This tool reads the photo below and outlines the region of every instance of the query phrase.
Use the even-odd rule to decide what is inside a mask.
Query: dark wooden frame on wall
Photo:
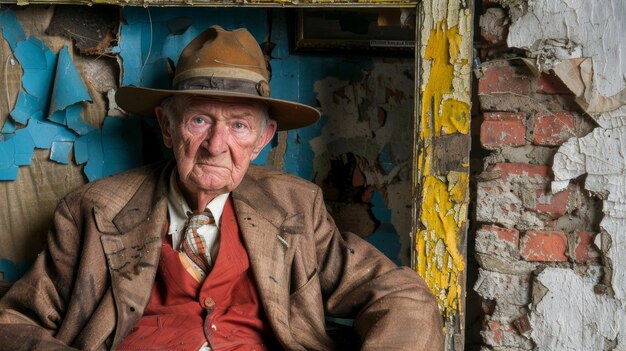
[[[245,2],[234,0],[177,0],[0,0],[0,4],[92,5],[103,4],[126,6],[165,6],[293,8],[297,10],[311,8],[397,8],[412,9],[416,12],[415,29],[415,69],[414,150],[412,172],[413,176],[412,193],[413,203],[411,236],[414,247],[412,251],[412,268],[422,275],[438,297],[443,318],[446,337],[445,351],[464,349],[465,279],[466,243],[469,165],[469,114],[473,0],[431,0],[423,3],[418,0],[340,0],[320,3],[313,0],[295,1],[249,0]],[[441,273],[442,262],[446,261],[443,256],[449,260],[455,259],[457,267],[450,285],[441,287],[437,281],[446,276],[446,272]],[[454,121],[465,118],[467,122],[460,128],[452,122],[444,128],[438,119]],[[332,50],[343,44],[348,51],[357,49],[356,43],[348,41],[343,43],[336,41]],[[299,39],[299,49],[306,49],[306,37]],[[384,53],[400,54],[396,49],[382,49]],[[446,86],[437,85],[442,79],[451,82]],[[456,299],[457,303],[449,305],[445,302]],[[459,113],[459,107],[462,103],[466,105]],[[443,65],[448,65],[446,69],[437,69]]]
[[[374,26],[373,18],[382,15],[381,11],[397,11],[398,18],[401,11],[411,11],[413,15],[413,23],[415,23],[415,9],[387,8],[369,8],[351,8],[331,9],[317,8],[295,9],[292,20],[291,47],[293,53],[327,53],[381,55],[413,55],[415,46],[415,30],[413,26],[401,27],[399,23],[378,29]],[[359,33],[341,28],[349,21],[360,21],[358,30],[367,32]],[[316,26],[309,21],[327,21],[333,27],[320,23]]]

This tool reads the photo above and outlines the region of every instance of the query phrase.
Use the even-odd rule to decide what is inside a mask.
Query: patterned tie
[[[203,280],[206,275],[209,271],[212,265],[212,261],[211,252],[217,238],[217,228],[214,224],[215,222],[211,213],[207,211],[200,213],[194,213],[189,216],[187,226],[185,230],[184,237],[179,249],[181,259],[185,259],[189,261],[190,265],[185,265],[187,269],[198,281]]]

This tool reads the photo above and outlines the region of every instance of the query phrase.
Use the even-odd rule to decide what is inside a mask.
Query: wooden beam
[[[414,223],[413,230],[415,248],[413,264],[415,269],[426,281],[437,297],[446,335],[446,350],[462,350],[464,345],[465,284],[467,209],[469,203],[470,93],[472,38],[472,6],[470,2],[459,0],[434,0],[421,3],[418,19],[418,51],[417,59],[416,109],[413,170]]]

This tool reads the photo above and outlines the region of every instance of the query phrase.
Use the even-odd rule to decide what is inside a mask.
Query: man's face
[[[176,97],[172,108],[157,107],[155,111],[161,128],[165,145],[173,150],[177,165],[181,189],[186,196],[196,196],[200,193],[215,195],[233,190],[238,186],[247,170],[250,162],[256,158],[262,149],[272,138],[276,129],[276,122],[265,118],[266,114],[262,105],[253,103],[235,103],[221,102],[200,97]]]

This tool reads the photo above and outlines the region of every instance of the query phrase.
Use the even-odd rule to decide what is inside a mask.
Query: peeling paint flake
[[[2,29],[2,33],[4,38],[9,44],[9,45],[13,51],[16,51],[17,43],[25,40],[26,36],[24,31],[22,27],[19,23],[13,11],[7,10],[2,10],[0,13],[0,29]]]
[[[528,12],[512,24],[509,30],[508,46],[526,49],[533,60],[525,61],[537,71],[553,69],[556,75],[576,94],[578,103],[591,115],[620,109],[622,116],[626,111],[626,88],[624,84],[626,77],[626,63],[625,59],[626,43],[623,39],[623,34],[626,30],[624,15],[626,11],[626,2],[619,0],[596,0],[592,1],[574,0],[537,0],[529,3]]]
[[[83,82],[69,53],[68,47],[66,46],[59,52],[58,61],[56,67],[56,73],[54,77],[54,83],[52,91],[50,106],[50,115],[58,111],[64,110],[75,103],[85,101],[91,101],[91,98]]]

